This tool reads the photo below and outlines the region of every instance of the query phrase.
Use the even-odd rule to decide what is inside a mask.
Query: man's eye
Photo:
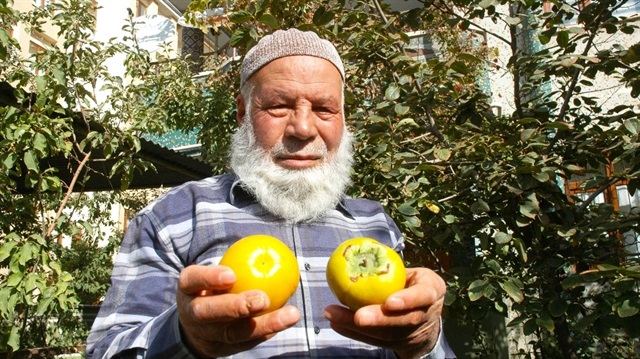
[[[282,104],[278,105],[273,105],[268,107],[267,110],[270,114],[277,116],[281,116],[286,114],[288,110],[288,108],[286,105]]]

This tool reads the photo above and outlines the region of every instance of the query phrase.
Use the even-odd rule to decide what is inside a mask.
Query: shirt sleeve
[[[112,283],[93,326],[87,341],[87,358],[135,358],[137,353],[144,352],[145,358],[188,357],[188,349],[181,343],[175,299],[178,278],[183,265],[167,235],[163,233],[160,226],[149,213],[142,213],[131,222],[124,237],[120,251],[116,258],[112,275]]]
[[[447,341],[443,331],[443,321],[440,317],[440,330],[436,344],[431,352],[422,357],[422,359],[453,359],[457,358],[457,357],[451,348]]]

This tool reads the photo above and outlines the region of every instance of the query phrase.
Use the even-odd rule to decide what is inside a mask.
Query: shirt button
[[[320,332],[320,328],[318,326],[314,326],[314,330],[315,334],[319,334]]]
[[[309,263],[305,263],[304,266],[305,270],[308,271],[309,271],[311,267]]]

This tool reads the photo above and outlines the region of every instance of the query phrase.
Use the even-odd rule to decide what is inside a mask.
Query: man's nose
[[[304,140],[314,137],[318,135],[316,124],[316,116],[311,108],[305,106],[296,109],[290,118],[285,132],[285,136],[289,136]]]

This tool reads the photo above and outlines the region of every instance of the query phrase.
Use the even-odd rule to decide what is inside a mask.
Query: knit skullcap
[[[302,55],[318,57],[326,60],[332,63],[338,69],[344,81],[345,76],[343,64],[339,55],[333,44],[326,40],[320,39],[316,33],[309,31],[302,31],[293,28],[286,30],[278,30],[271,34],[264,37],[252,48],[247,53],[242,63],[241,72],[241,87],[256,72],[262,67],[274,60],[287,56]]]

